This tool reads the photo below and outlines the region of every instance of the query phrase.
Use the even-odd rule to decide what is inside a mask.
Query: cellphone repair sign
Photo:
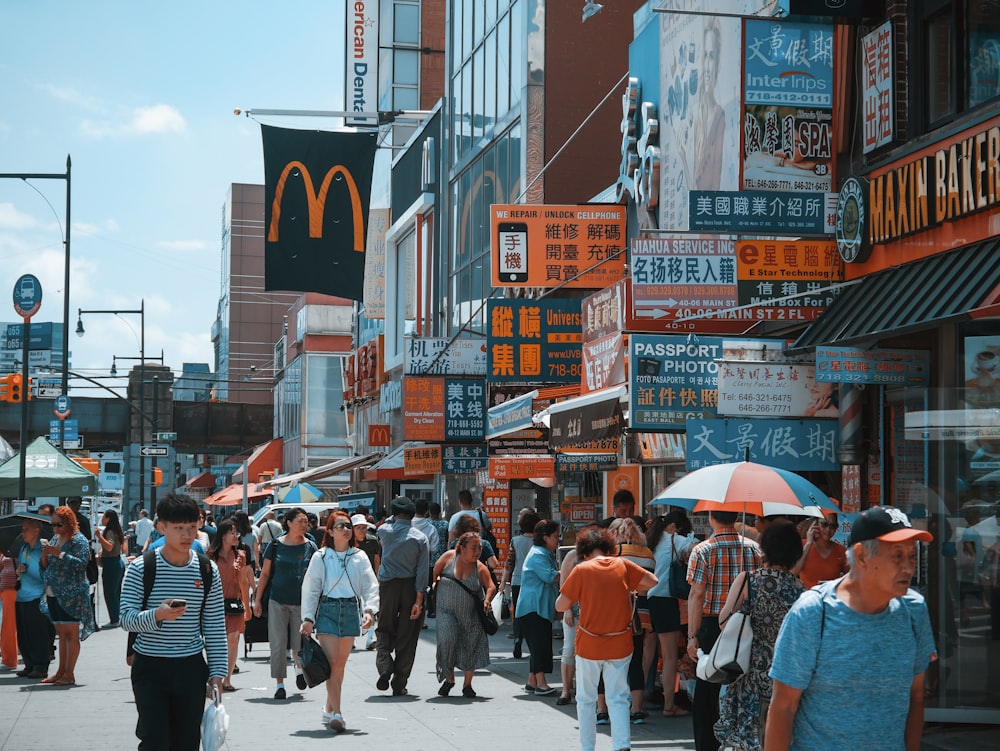
[[[617,204],[557,205],[509,205],[493,204],[491,208],[491,261],[493,285],[499,287],[562,287],[602,289],[622,279],[624,275],[626,222],[625,207]]]

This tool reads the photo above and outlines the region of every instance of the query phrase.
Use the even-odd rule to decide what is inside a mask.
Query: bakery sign
[[[935,149],[871,178],[868,189],[869,235],[872,243],[881,244],[1000,204],[1000,123],[941,144]]]

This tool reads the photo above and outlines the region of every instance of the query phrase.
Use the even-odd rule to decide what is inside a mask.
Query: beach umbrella
[[[41,522],[41,539],[51,539],[53,535],[53,529],[51,525],[51,520],[49,516],[25,512],[20,512],[0,517],[0,552],[6,553],[17,553],[11,550],[12,545],[21,533],[22,523],[27,519],[35,520]]]
[[[789,471],[752,462],[746,461],[707,466],[693,471],[671,484],[651,500],[650,504],[669,504],[695,511],[730,511],[765,516],[781,514],[822,518],[824,512],[838,512],[837,506],[822,490],[798,474]]]
[[[277,492],[275,496],[277,502],[285,504],[299,505],[314,502],[324,497],[322,491],[306,482],[299,482],[298,484],[281,488]]]

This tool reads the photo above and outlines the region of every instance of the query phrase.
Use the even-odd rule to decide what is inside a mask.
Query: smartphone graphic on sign
[[[528,282],[528,245],[527,224],[518,222],[500,222],[498,229],[498,248],[499,278],[501,282]]]

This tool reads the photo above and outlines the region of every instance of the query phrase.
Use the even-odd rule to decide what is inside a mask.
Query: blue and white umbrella
[[[278,490],[276,494],[276,500],[281,503],[295,505],[311,503],[323,498],[323,491],[305,482],[301,482],[295,485],[284,487]]]

